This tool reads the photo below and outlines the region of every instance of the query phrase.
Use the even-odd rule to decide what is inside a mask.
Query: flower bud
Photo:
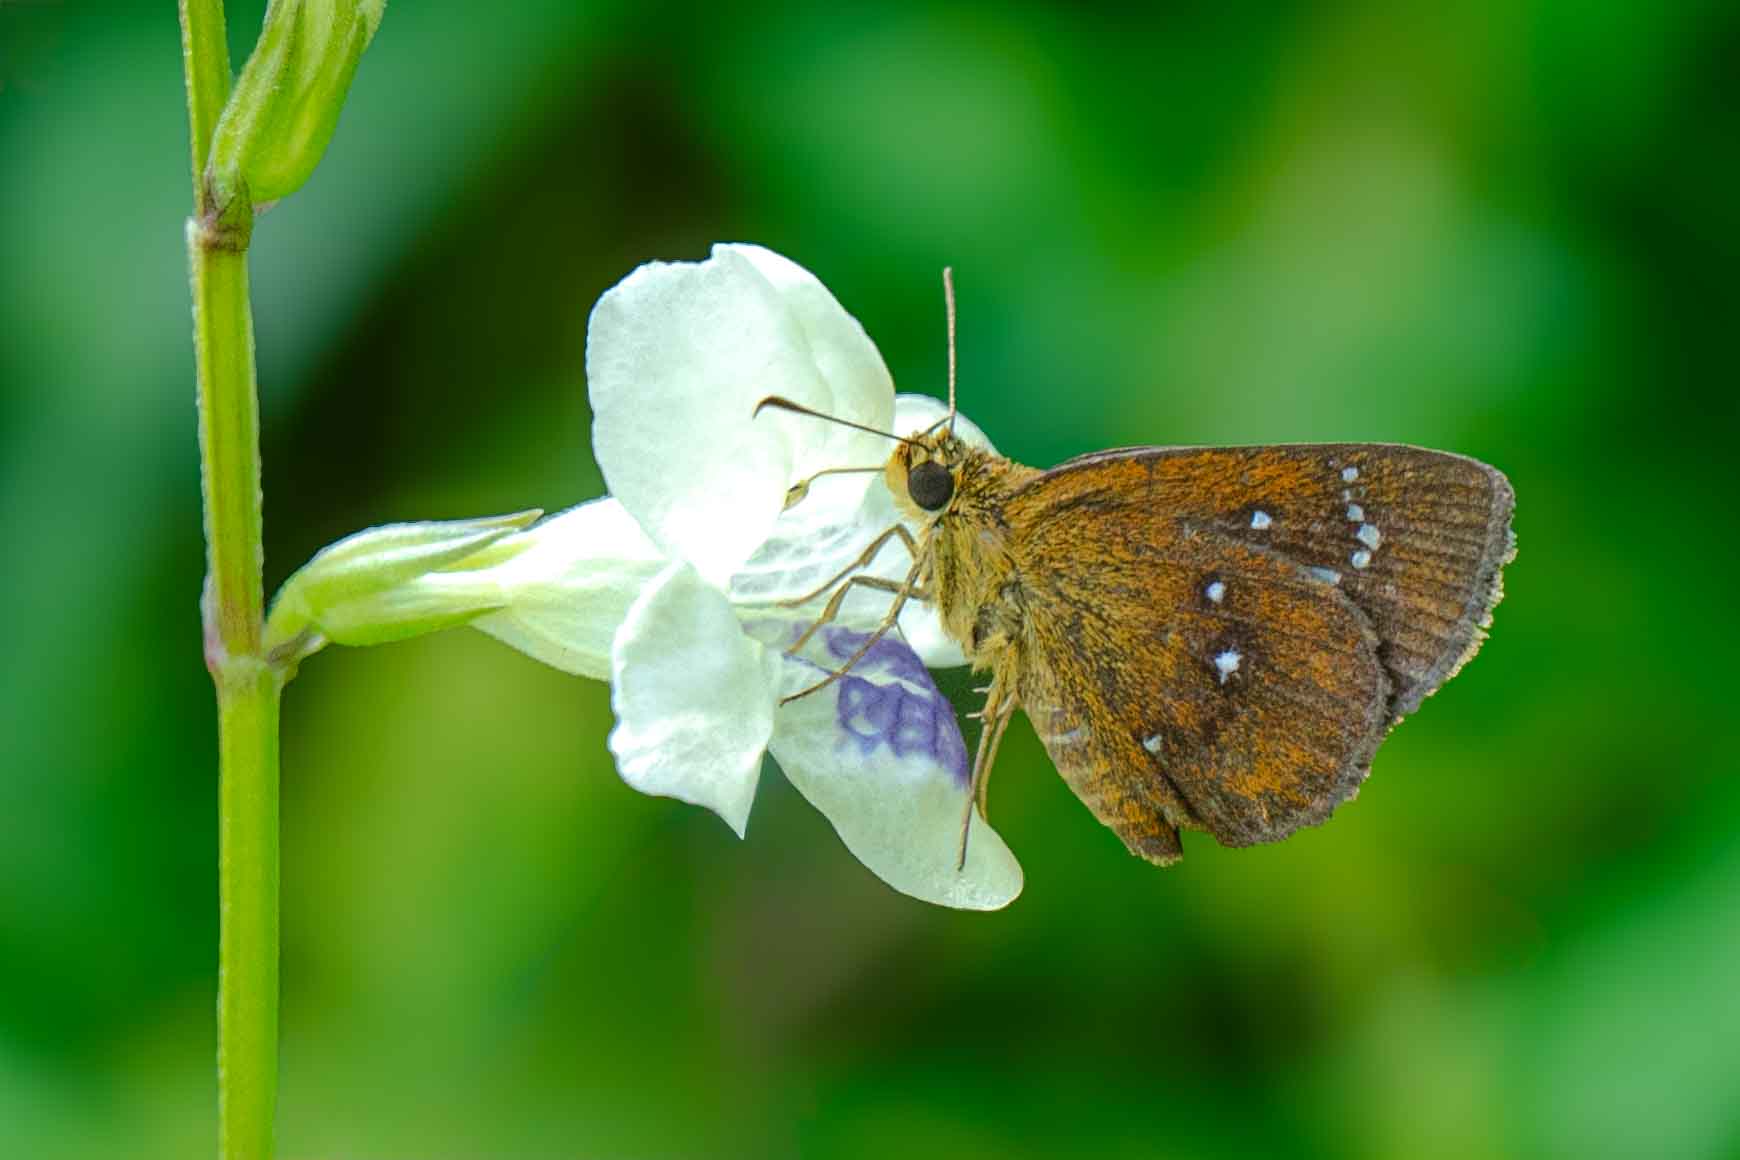
[[[244,190],[253,205],[275,201],[303,185],[317,165],[333,133],[357,64],[380,22],[385,0],[270,0],[259,41],[244,67],[216,128],[206,173],[220,202]]]

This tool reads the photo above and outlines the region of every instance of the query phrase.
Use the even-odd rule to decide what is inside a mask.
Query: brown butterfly
[[[1513,492],[1502,472],[1468,457],[1394,444],[1304,444],[1237,447],[1140,447],[1089,454],[1041,472],[967,443],[954,435],[954,308],[949,286],[950,408],[946,424],[901,441],[882,470],[898,504],[922,531],[892,528],[870,545],[856,568],[898,536],[914,560],[905,583],[847,574],[815,627],[831,618],[853,585],[896,592],[889,614],[859,655],[892,627],[906,599],[929,600],[974,667],[991,672],[963,831],[984,794],[1002,735],[1017,708],[1025,709],[1051,758],[1076,795],[1138,855],[1164,866],[1181,858],[1180,828],[1202,829],[1232,847],[1281,840],[1355,795],[1384,736],[1478,651],[1501,591],[1500,568],[1514,556]],[[826,417],[776,396],[761,404]]]

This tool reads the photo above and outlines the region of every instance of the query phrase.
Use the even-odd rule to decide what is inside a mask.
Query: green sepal
[[[322,549],[286,581],[275,599],[266,624],[266,650],[277,662],[292,664],[329,642],[350,645],[381,644],[464,624],[501,606],[501,594],[494,585],[465,570],[431,575],[483,552],[500,540],[533,524],[543,513],[534,511],[470,520],[390,524],[358,532]]]

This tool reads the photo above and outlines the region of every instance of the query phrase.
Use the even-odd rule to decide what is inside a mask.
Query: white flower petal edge
[[[741,838],[745,830],[763,755],[772,734],[778,661],[765,647],[745,634],[727,599],[686,564],[676,562],[660,573],[633,603],[612,645],[612,702],[618,723],[608,739],[622,778],[636,790],[676,798],[715,810]]]
[[[885,440],[836,425],[771,409],[756,417],[755,405],[769,394],[781,394],[817,410],[886,430],[892,417],[892,382],[875,346],[820,282],[791,262],[758,247],[720,245],[701,263],[652,263],[640,267],[599,299],[588,325],[587,366],[595,453],[611,491],[669,557],[687,560],[719,588],[767,537],[795,480],[822,467],[875,463],[887,455]]]
[[[921,900],[961,909],[993,910],[1005,906],[1019,894],[1024,880],[1018,864],[997,832],[975,813],[964,868],[957,869],[962,821],[968,800],[968,757],[953,710],[911,648],[885,636],[845,678],[777,709],[771,751],[787,778],[831,823],[851,853],[891,887]],[[843,662],[864,642],[865,634],[832,625],[817,634],[816,660],[782,657],[783,692],[790,694],[815,683],[829,666]],[[795,635],[803,626],[789,623],[786,630]]]
[[[828,389],[828,403],[817,408],[828,414],[888,431],[894,385],[877,348],[861,326],[813,274],[785,257],[763,247],[750,244],[724,244],[713,247],[715,261],[728,256],[742,259],[767,281],[800,328],[812,363]],[[845,462],[832,456],[870,451],[873,458],[854,462],[870,463],[887,454],[886,441],[831,424],[837,444],[809,428],[820,420],[787,417],[796,438],[794,464],[799,477]]]
[[[569,673],[605,680],[610,679],[612,641],[635,599],[668,562],[617,500],[606,498],[579,505],[501,540],[472,567],[494,582],[503,594],[503,608],[474,620],[471,625],[542,662]],[[456,572],[450,577],[437,574],[426,579],[435,583],[456,582],[466,574]],[[496,557],[505,561],[489,566]]]

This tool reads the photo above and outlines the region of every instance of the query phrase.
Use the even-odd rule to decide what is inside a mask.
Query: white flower
[[[858,588],[797,656],[785,651],[817,617],[824,599],[787,607],[853,563],[873,538],[899,520],[880,471],[824,476],[788,511],[784,505],[791,486],[824,468],[881,466],[890,454],[889,440],[811,418],[754,406],[772,394],[879,430],[912,433],[945,414],[934,398],[896,395],[881,357],[861,328],[809,272],[758,246],[720,245],[706,262],[644,265],[599,299],[589,325],[587,360],[595,452],[612,494],[522,530],[494,523],[482,549],[332,617],[347,624],[368,620],[375,605],[388,608],[402,627],[406,607],[449,625],[460,619],[559,669],[611,681],[617,724],[608,740],[622,777],[634,788],[707,806],[743,835],[765,752],[771,753],[794,786],[828,817],[850,851],[893,887],[923,900],[987,910],[1005,905],[1020,891],[1022,872],[998,834],[975,814],[964,869],[957,869],[961,824],[967,805],[968,757],[953,710],[924,669],[963,661],[929,609],[917,601],[844,679],[784,705],[781,698],[814,685],[851,655],[885,616],[891,595]],[[885,546],[867,572],[901,581],[912,561],[897,538]],[[957,418],[957,434],[983,442],[977,427]],[[483,534],[469,523],[442,542]],[[299,605],[303,621],[325,622]]]

